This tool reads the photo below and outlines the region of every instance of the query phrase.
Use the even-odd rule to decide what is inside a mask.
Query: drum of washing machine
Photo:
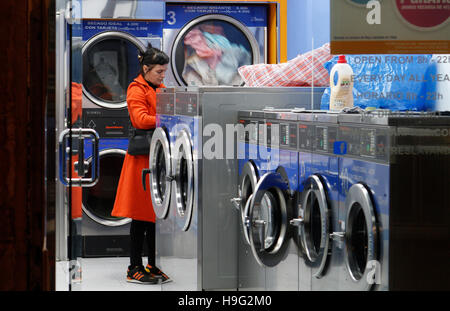
[[[166,7],[167,16],[164,27],[163,44],[165,52],[171,57],[172,65],[167,76],[167,85],[203,86],[210,85],[241,85],[243,81],[236,70],[241,66],[265,62],[266,52],[267,7],[263,5],[257,5],[247,6],[245,10],[226,5],[207,5],[197,4],[190,6],[171,4]]]
[[[127,151],[120,149],[107,149],[100,151],[99,155],[100,175],[98,183],[94,186],[90,188],[83,188],[82,208],[84,213],[95,222],[102,225],[110,227],[115,227],[124,225],[130,222],[131,219],[111,216],[111,214],[114,204],[121,171],[126,152]],[[90,175],[91,166],[89,165],[87,174]],[[90,165],[91,158],[87,160]]]

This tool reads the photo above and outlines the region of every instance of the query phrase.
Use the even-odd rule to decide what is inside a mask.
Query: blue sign
[[[131,34],[136,37],[144,38],[153,37],[162,37],[162,21],[131,21],[109,20],[83,20],[82,31],[82,36],[84,41],[89,39],[98,33],[106,31],[122,31]]]
[[[181,4],[179,5],[166,5],[166,18],[164,22],[164,28],[181,28],[190,21],[200,16],[206,15],[217,14],[229,16],[239,21],[249,27],[267,27],[267,10],[265,6],[243,5],[244,4],[234,5],[220,5],[212,4],[208,5],[188,4]]]
[[[338,141],[334,142],[334,154],[339,155],[345,155],[347,152],[347,142],[341,141]]]

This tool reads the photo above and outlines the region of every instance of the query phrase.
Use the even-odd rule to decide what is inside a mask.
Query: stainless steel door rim
[[[162,219],[166,218],[169,210],[171,199],[172,180],[169,177],[173,175],[172,168],[172,159],[169,140],[167,134],[163,128],[157,128],[154,132],[152,138],[149,155],[150,171],[150,191],[153,207],[157,218]],[[156,173],[158,169],[158,158],[161,154],[164,158],[166,176],[165,180],[160,180],[161,176]],[[161,193],[160,183],[165,183],[164,193]]]

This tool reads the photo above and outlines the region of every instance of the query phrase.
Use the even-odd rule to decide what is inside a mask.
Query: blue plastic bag
[[[443,55],[435,54],[432,58],[425,75],[427,81],[422,86],[419,97],[424,99],[424,109],[428,111],[450,111],[450,55]]]
[[[352,67],[354,74],[354,85],[353,89],[354,105],[363,109],[370,107],[379,109],[402,110],[409,110],[422,111],[427,109],[426,103],[426,94],[422,94],[425,90],[424,85],[431,79],[430,74],[427,70],[431,62],[432,55],[426,55],[419,54],[415,55],[346,55],[347,62]],[[329,110],[330,88],[326,88],[321,101],[321,109],[325,110]],[[335,56],[323,66],[330,72],[332,68],[337,62],[339,56]]]

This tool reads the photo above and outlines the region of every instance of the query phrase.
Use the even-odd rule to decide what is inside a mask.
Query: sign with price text
[[[331,10],[331,54],[450,54],[450,0],[330,0]]]

